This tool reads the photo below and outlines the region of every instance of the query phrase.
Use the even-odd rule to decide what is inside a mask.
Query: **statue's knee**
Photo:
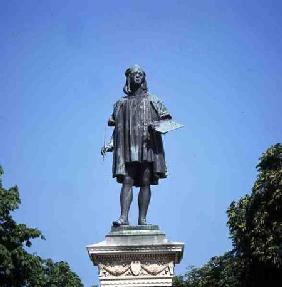
[[[129,176],[125,176],[123,182],[123,184],[128,185],[133,185],[133,179]]]
[[[142,179],[142,186],[146,186],[145,187],[150,185],[150,176],[144,176]]]
[[[141,181],[142,186],[149,186],[151,182],[151,174],[149,168],[146,168],[144,171]]]

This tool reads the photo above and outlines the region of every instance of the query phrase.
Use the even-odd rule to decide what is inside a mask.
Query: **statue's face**
[[[141,85],[141,84],[144,80],[144,76],[143,72],[139,70],[136,70],[132,72],[131,75],[131,82],[136,85]]]

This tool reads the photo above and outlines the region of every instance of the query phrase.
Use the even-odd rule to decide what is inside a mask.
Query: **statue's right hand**
[[[104,145],[101,149],[101,155],[104,157],[106,155],[107,149]]]
[[[108,144],[104,145],[101,149],[101,155],[104,157],[107,152],[112,152],[114,148],[112,139]]]

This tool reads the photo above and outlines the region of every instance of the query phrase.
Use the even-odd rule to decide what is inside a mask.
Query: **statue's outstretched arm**
[[[110,140],[110,141],[101,148],[101,155],[104,157],[105,156],[107,152],[112,152],[114,148],[113,137],[113,133]]]
[[[107,152],[113,152],[114,148],[114,142],[113,137],[115,129],[113,131],[110,141],[101,148],[101,154],[103,157],[105,156]],[[113,127],[115,127],[116,121],[115,117],[116,117],[117,110],[119,106],[120,101],[117,101],[114,105],[113,109],[113,113],[111,115],[108,121],[108,126]]]

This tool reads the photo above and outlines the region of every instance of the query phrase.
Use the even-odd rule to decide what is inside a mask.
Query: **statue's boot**
[[[123,219],[121,216],[118,220],[114,221],[113,222],[113,226],[117,227],[123,225],[129,225],[129,223],[127,219]]]
[[[147,225],[146,218],[139,218],[138,221],[138,225]]]

